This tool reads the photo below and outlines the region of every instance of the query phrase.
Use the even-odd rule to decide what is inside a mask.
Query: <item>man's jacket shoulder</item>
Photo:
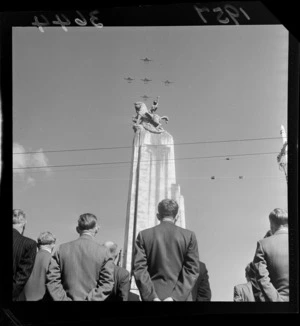
[[[176,225],[176,224],[169,222],[163,222],[159,224],[150,228],[145,229],[139,232],[143,235],[147,235],[151,234],[156,231],[157,231],[166,227],[171,228],[172,228],[178,232],[180,232],[187,235],[191,235],[195,233],[194,232],[190,230],[182,228],[182,227]]]
[[[258,241],[261,245],[262,247],[266,247],[271,246],[276,243],[279,242],[285,238],[287,239],[288,237],[288,231],[284,230],[279,230],[274,234],[268,237],[262,239]]]
[[[17,231],[15,231],[14,234],[14,236],[25,243],[29,246],[29,245],[33,246],[36,245],[36,241],[21,234]]]

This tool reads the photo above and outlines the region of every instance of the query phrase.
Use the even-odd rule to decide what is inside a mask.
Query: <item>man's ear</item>
[[[161,217],[159,213],[157,213],[156,216],[159,221],[161,220]]]

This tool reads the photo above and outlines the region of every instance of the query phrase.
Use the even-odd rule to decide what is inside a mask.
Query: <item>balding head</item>
[[[49,250],[52,252],[55,246],[56,240],[56,238],[51,232],[47,231],[46,232],[42,232],[37,239],[38,247],[40,251],[42,249]]]
[[[26,222],[27,222],[25,213],[20,209],[13,209],[13,228],[17,230],[22,234],[24,233]]]
[[[47,231],[46,232],[42,232],[37,239],[38,246],[46,245],[50,245],[55,244],[56,240],[56,238],[51,232]]]
[[[25,224],[26,222],[26,216],[24,212],[20,209],[13,209],[13,225],[16,224]]]
[[[114,260],[116,258],[118,254],[117,251],[118,247],[117,244],[111,241],[108,241],[104,243],[104,245],[108,250],[109,253]]]

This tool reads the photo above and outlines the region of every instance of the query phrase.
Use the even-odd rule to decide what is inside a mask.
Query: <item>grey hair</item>
[[[114,257],[117,255],[117,251],[118,245],[115,243],[111,241],[108,241],[104,243],[104,245],[108,250],[110,254]]]
[[[45,231],[47,232],[42,232],[39,236],[37,240],[37,242],[39,246],[43,245],[47,245],[54,244],[56,242],[56,238],[51,232]]]
[[[25,224],[26,222],[26,214],[20,209],[13,209],[13,224]]]

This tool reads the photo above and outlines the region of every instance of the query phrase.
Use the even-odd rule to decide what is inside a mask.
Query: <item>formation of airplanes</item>
[[[172,81],[166,80],[162,82],[167,86],[168,86],[173,83],[175,82]],[[123,79],[125,80],[129,83],[130,83],[136,79],[129,77]],[[153,80],[147,78],[143,78],[143,79],[140,80],[142,81],[146,84],[151,81]]]
[[[145,63],[149,63],[149,62],[153,61],[153,60],[147,57],[139,59],[141,60]],[[144,78],[139,80],[143,81],[145,85],[153,80],[146,78]],[[168,80],[166,80],[162,82],[166,85],[164,86],[169,86],[171,84],[175,82]],[[123,79],[129,83],[133,83],[131,82],[135,80],[136,79],[129,77]],[[140,97],[146,101],[152,97],[146,96],[148,95],[144,95]]]

